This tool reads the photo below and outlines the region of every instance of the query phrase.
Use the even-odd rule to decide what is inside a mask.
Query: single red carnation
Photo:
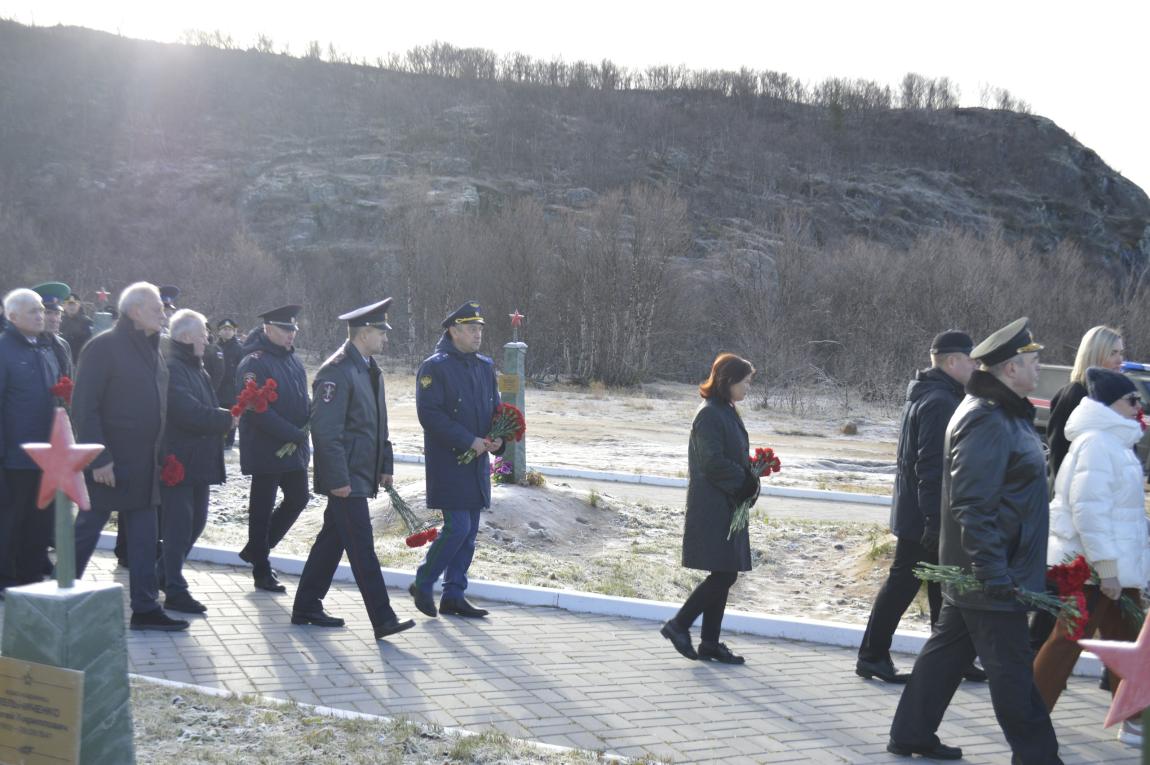
[[[183,465],[174,454],[168,454],[162,468],[160,477],[165,486],[173,487],[183,482],[185,475],[185,470]]]
[[[58,380],[56,384],[51,387],[50,393],[64,402],[65,406],[70,406],[74,384],[72,380],[67,376],[61,376]]]

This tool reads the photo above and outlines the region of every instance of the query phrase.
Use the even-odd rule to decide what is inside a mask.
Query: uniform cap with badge
[[[172,285],[165,285],[158,288],[162,303],[167,308],[176,308],[175,302],[181,292],[180,288]]]
[[[338,316],[339,321],[347,321],[349,327],[371,326],[384,330],[389,330],[393,328],[388,324],[386,315],[393,298],[389,297],[375,303],[352,310]]]
[[[217,330],[219,329],[228,328],[237,329],[238,325],[235,321],[229,318],[225,318],[218,321],[216,325]]]
[[[467,301],[444,319],[441,326],[446,329],[452,326],[468,324],[485,324],[481,311],[479,303],[475,301]]]
[[[301,305],[290,304],[263,312],[256,315],[266,323],[287,330],[298,331],[299,328],[296,322],[296,318],[301,310]]]
[[[975,347],[970,353],[971,358],[980,361],[985,367],[990,367],[1010,359],[1020,354],[1040,351],[1045,347],[1035,342],[1030,330],[1028,317],[1022,317],[993,333]]]
[[[63,301],[67,300],[72,293],[70,287],[66,284],[59,282],[45,282],[30,288],[40,296],[43,304],[46,311],[57,312],[62,312]]]

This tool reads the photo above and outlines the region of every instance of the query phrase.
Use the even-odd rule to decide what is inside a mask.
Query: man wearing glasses
[[[244,347],[245,355],[237,368],[236,383],[240,391],[249,381],[262,388],[269,379],[275,381],[277,397],[262,413],[248,408],[242,415],[239,425],[241,471],[250,477],[248,542],[239,554],[241,559],[252,564],[255,588],[277,593],[286,592],[269,562],[270,550],[286,535],[309,500],[307,468],[309,463],[310,451],[306,427],[309,417],[309,400],[306,371],[294,352],[294,342],[298,328],[296,321],[301,305],[286,305],[257,315],[263,320],[262,328],[251,335]],[[290,453],[284,452],[283,447],[288,443],[297,445]],[[283,492],[283,500],[275,504],[278,490]],[[235,402],[220,402],[225,407]]]

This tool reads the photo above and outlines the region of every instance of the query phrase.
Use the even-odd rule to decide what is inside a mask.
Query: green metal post
[[[518,340],[505,344],[504,371],[499,380],[499,388],[502,401],[516,406],[527,417],[525,402],[525,359],[528,345]],[[526,455],[526,437],[521,441],[512,443],[508,445],[503,458],[511,464],[513,481],[517,483],[524,481],[527,466]]]

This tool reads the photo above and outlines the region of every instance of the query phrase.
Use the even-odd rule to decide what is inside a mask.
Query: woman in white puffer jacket
[[[1136,604],[1150,576],[1150,532],[1145,510],[1143,470],[1133,448],[1143,434],[1137,418],[1142,404],[1132,381],[1120,373],[1093,367],[1087,371],[1088,396],[1071,413],[1064,429],[1071,446],[1057,474],[1051,509],[1047,565],[1064,563],[1082,553],[1101,580],[1084,588],[1090,614],[1085,633],[1089,637],[1096,628],[1104,639],[1135,640],[1140,628],[1122,613],[1118,598],[1127,594]],[[1081,651],[1077,641],[1068,639],[1066,627],[1059,622],[1035,658],[1035,683],[1048,708],[1052,710]],[[1118,683],[1112,679],[1111,685],[1116,691]]]

